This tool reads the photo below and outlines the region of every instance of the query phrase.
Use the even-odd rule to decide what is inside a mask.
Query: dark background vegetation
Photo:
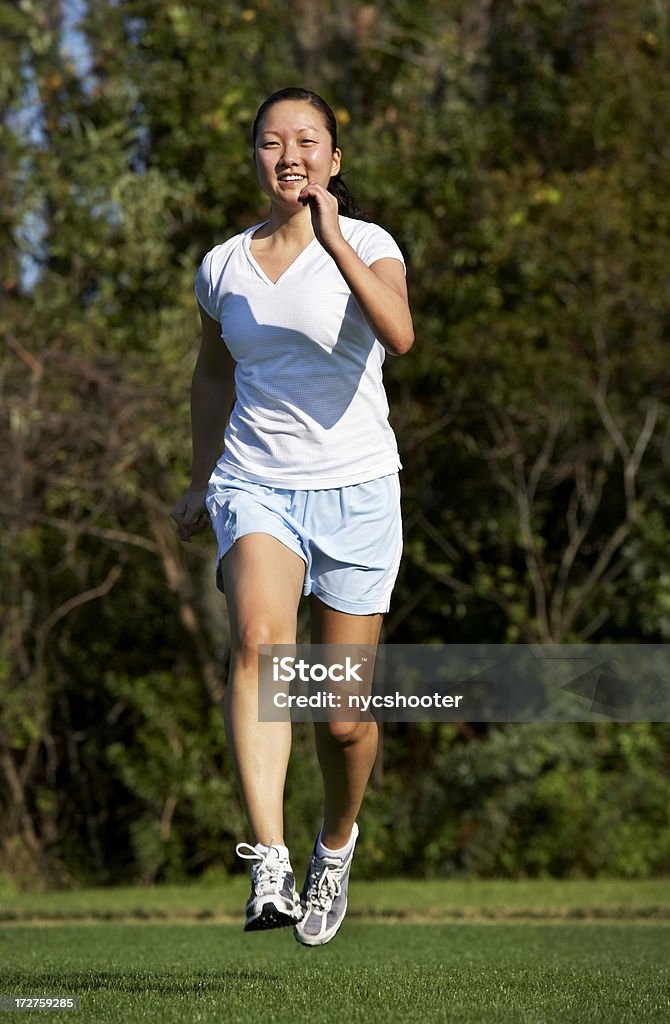
[[[0,4],[0,264],[3,354],[1,388],[0,870],[26,885],[171,880],[235,866],[234,841],[245,837],[219,715],[227,652],[224,603],[213,590],[213,541],[179,547],[167,513],[188,480],[188,384],[198,341],[192,283],[199,260],[211,246],[263,217],[264,202],[251,171],[249,127],[259,102],[276,87],[302,83],[324,94],[338,113],[347,180],[365,210],[394,234],[406,254],[418,343],[407,359],[387,361],[386,379],[403,459],[406,553],[386,632],[388,642],[667,642],[670,638],[668,270],[670,260],[670,15],[665,0],[281,0],[78,0],[26,0]],[[360,874],[649,876],[670,870],[670,728],[664,724],[580,724],[553,726],[388,725],[363,820]],[[308,853],[321,800],[309,731],[298,728],[287,796],[287,833],[296,856]]]

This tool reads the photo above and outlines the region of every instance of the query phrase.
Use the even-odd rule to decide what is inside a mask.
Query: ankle
[[[287,861],[290,859],[288,847],[283,843],[273,842],[266,844],[258,842],[255,845],[256,850],[263,855],[270,853],[272,857],[276,856],[278,859]]]
[[[317,854],[322,856],[326,855],[343,856],[349,852],[355,841],[356,833],[355,825],[351,830],[332,830],[328,831],[322,826],[317,839],[316,846],[316,850]]]

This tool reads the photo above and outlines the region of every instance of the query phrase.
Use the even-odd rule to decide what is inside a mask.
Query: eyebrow
[[[324,130],[314,126],[303,126],[296,130],[299,132],[306,131],[319,131]],[[279,132],[269,129],[263,129],[260,134],[262,135],[271,134],[277,135]]]

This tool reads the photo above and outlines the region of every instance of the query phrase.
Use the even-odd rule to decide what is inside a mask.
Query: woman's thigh
[[[239,538],[220,562],[230,621],[232,647],[237,651],[262,644],[283,643],[294,643],[296,638],[297,612],[303,586],[305,563],[300,557],[275,538],[264,533],[249,533]]]
[[[384,616],[382,613],[364,614],[353,614],[340,611],[328,606],[318,598],[311,596],[311,638],[313,644],[343,644],[370,645],[374,648],[378,643]]]

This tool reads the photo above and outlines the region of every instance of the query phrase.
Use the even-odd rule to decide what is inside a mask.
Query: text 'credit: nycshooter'
[[[381,721],[572,722],[601,720],[638,721],[670,721],[670,645],[384,645],[378,648],[365,645],[264,645],[259,648],[259,721],[356,721],[372,715]]]

